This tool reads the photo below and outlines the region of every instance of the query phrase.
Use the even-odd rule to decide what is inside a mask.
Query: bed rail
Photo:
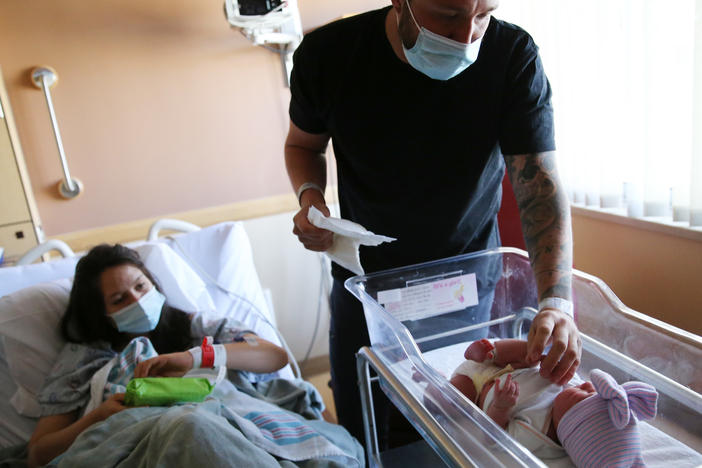
[[[163,218],[153,223],[148,232],[147,241],[152,241],[158,239],[160,230],[173,230],[181,232],[193,232],[201,229],[199,226],[185,221],[175,219]]]
[[[32,263],[47,253],[53,250],[57,250],[64,258],[76,256],[71,248],[63,241],[56,239],[51,239],[36,246],[28,251],[18,260],[17,265],[27,265]]]

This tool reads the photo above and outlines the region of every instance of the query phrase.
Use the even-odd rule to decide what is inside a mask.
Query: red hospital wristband
[[[215,353],[214,349],[212,345],[213,339],[211,336],[203,337],[203,341],[201,347],[202,351],[202,355],[201,368],[213,368],[214,366]]]

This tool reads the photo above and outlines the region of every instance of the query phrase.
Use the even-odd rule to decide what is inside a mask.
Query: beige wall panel
[[[15,223],[29,221],[31,218],[15,157],[14,150],[11,143],[7,126],[4,118],[0,118],[0,226]]]
[[[628,307],[697,334],[702,334],[702,288],[699,283],[702,276],[702,242],[687,239],[578,215],[573,215],[574,244],[574,262],[577,269],[600,277]]]
[[[281,153],[288,126],[289,91],[284,84],[278,55],[253,45],[225,22],[222,0],[153,0],[56,1],[8,0],[0,2],[0,57],[27,165],[46,232],[50,236],[180,212],[291,193]],[[44,96],[29,83],[29,71],[36,65],[51,65],[60,76],[52,94],[71,174],[85,183],[85,194],[69,202],[58,197],[55,187],[62,175]],[[388,1],[353,0],[315,1],[301,0],[300,9],[306,30],[344,14],[384,6]]]
[[[31,222],[27,222],[3,226],[0,226],[0,247],[4,247],[4,262],[12,263],[19,259],[25,253],[32,248],[37,245],[37,239]]]
[[[390,0],[298,0],[299,7],[303,29],[306,31],[314,28],[345,15],[355,14],[391,5]]]

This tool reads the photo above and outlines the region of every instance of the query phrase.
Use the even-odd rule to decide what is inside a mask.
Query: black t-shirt
[[[331,23],[307,34],[295,53],[291,81],[290,115],[293,122],[306,133],[330,133],[336,159],[341,217],[358,223],[376,233],[394,237],[399,240],[374,247],[361,247],[361,261],[366,273],[499,246],[496,216],[501,203],[501,183],[504,173],[502,154],[518,154],[554,150],[551,90],[532,38],[517,26],[492,18],[483,39],[477,61],[462,73],[447,81],[432,80],[395,56],[385,32],[387,7]],[[341,280],[352,274],[334,263],[333,275]]]

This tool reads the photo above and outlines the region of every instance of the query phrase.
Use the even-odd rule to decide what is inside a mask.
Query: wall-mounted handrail
[[[71,177],[57,121],[51,96],[49,89],[57,83],[58,79],[57,73],[51,67],[45,66],[34,68],[31,73],[31,78],[34,85],[38,88],[43,90],[47,104],[58,150],[62,169],[64,176],[64,180],[58,183],[58,190],[62,197],[69,199],[76,197],[82,192],[83,186],[81,181]]]

